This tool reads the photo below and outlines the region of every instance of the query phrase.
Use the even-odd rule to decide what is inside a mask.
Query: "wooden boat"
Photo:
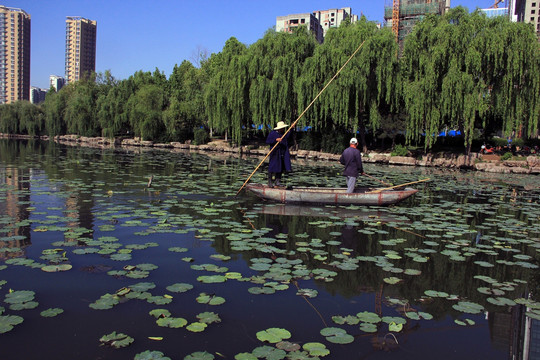
[[[384,190],[376,192],[377,189],[358,189],[353,193],[347,193],[345,188],[305,187],[271,187],[261,184],[249,184],[245,187],[253,193],[263,199],[285,203],[305,203],[328,204],[351,205],[374,205],[381,206],[394,204],[407,198],[419,191],[413,188],[395,189]]]

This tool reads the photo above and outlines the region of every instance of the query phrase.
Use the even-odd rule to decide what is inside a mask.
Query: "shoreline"
[[[432,167],[480,171],[495,173],[506,173],[540,175],[540,155],[528,155],[524,161],[509,160],[501,161],[498,155],[485,155],[478,153],[472,153],[468,155],[446,152],[425,154],[418,158],[406,156],[392,156],[388,153],[371,152],[362,155],[363,162],[368,163],[425,167]],[[118,138],[112,139],[101,137],[84,137],[76,135],[68,135],[56,136],[52,139],[48,136],[40,136],[0,134],[0,138],[51,141],[66,145],[105,148],[131,148],[157,149],[225,153],[232,155],[265,156],[269,149],[265,146],[261,147],[245,146],[235,147],[223,140],[216,140],[204,145],[193,145],[176,142],[166,143],[155,143],[151,141],[143,141],[132,138]],[[314,151],[300,150],[290,150],[291,156],[300,159],[339,161],[340,154],[332,154]]]

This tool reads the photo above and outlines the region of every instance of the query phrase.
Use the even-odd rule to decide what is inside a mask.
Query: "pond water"
[[[366,164],[365,171],[373,177],[359,179],[363,185],[380,186],[376,179],[398,185],[430,177],[431,181],[412,185],[421,190],[411,198],[391,207],[283,205],[264,203],[245,191],[235,194],[261,160],[223,155],[155,150],[97,149],[67,146],[47,142],[0,140],[0,359],[317,359],[518,359],[540,355],[539,255],[540,243],[540,177]],[[339,164],[294,160],[292,173],[285,178],[287,185],[344,186]],[[265,182],[264,166],[253,177],[250,182]]]

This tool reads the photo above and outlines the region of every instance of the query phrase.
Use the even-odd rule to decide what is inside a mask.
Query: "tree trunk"
[[[363,153],[367,153],[367,145],[365,139],[365,127],[363,123],[363,122],[359,125],[358,132],[359,130],[359,135],[362,145]]]

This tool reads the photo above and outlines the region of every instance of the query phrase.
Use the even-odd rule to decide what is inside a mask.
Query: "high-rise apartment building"
[[[65,75],[68,83],[79,80],[95,71],[97,22],[93,20],[89,20],[78,16],[68,16],[66,19],[66,42],[65,65]]]
[[[339,27],[342,22],[346,19],[350,19],[351,23],[358,21],[358,16],[352,14],[352,7],[345,7],[347,8],[322,10],[313,12],[314,15],[318,20],[322,27],[324,32],[325,37],[327,32],[330,28]]]
[[[33,104],[39,104],[45,101],[45,98],[47,93],[47,89],[43,89],[33,86],[31,86],[30,91],[30,102]]]
[[[323,29],[318,20],[313,13],[302,13],[300,14],[296,14],[284,16],[278,16],[276,19],[276,31],[292,32],[296,28],[300,26],[306,26],[307,30],[311,32],[319,43],[322,43],[324,39],[324,33]]]
[[[22,100],[29,100],[30,92],[30,52],[31,22],[30,15],[20,9],[7,7],[0,5],[0,104],[4,104]]]
[[[54,91],[59,91],[65,84],[65,78],[62,77],[57,75],[50,75],[50,87],[52,87],[56,90]]]
[[[540,42],[540,0],[512,0],[509,7],[510,9],[510,16],[515,16],[517,21],[520,22],[530,23],[533,24],[534,29],[539,37]]]

